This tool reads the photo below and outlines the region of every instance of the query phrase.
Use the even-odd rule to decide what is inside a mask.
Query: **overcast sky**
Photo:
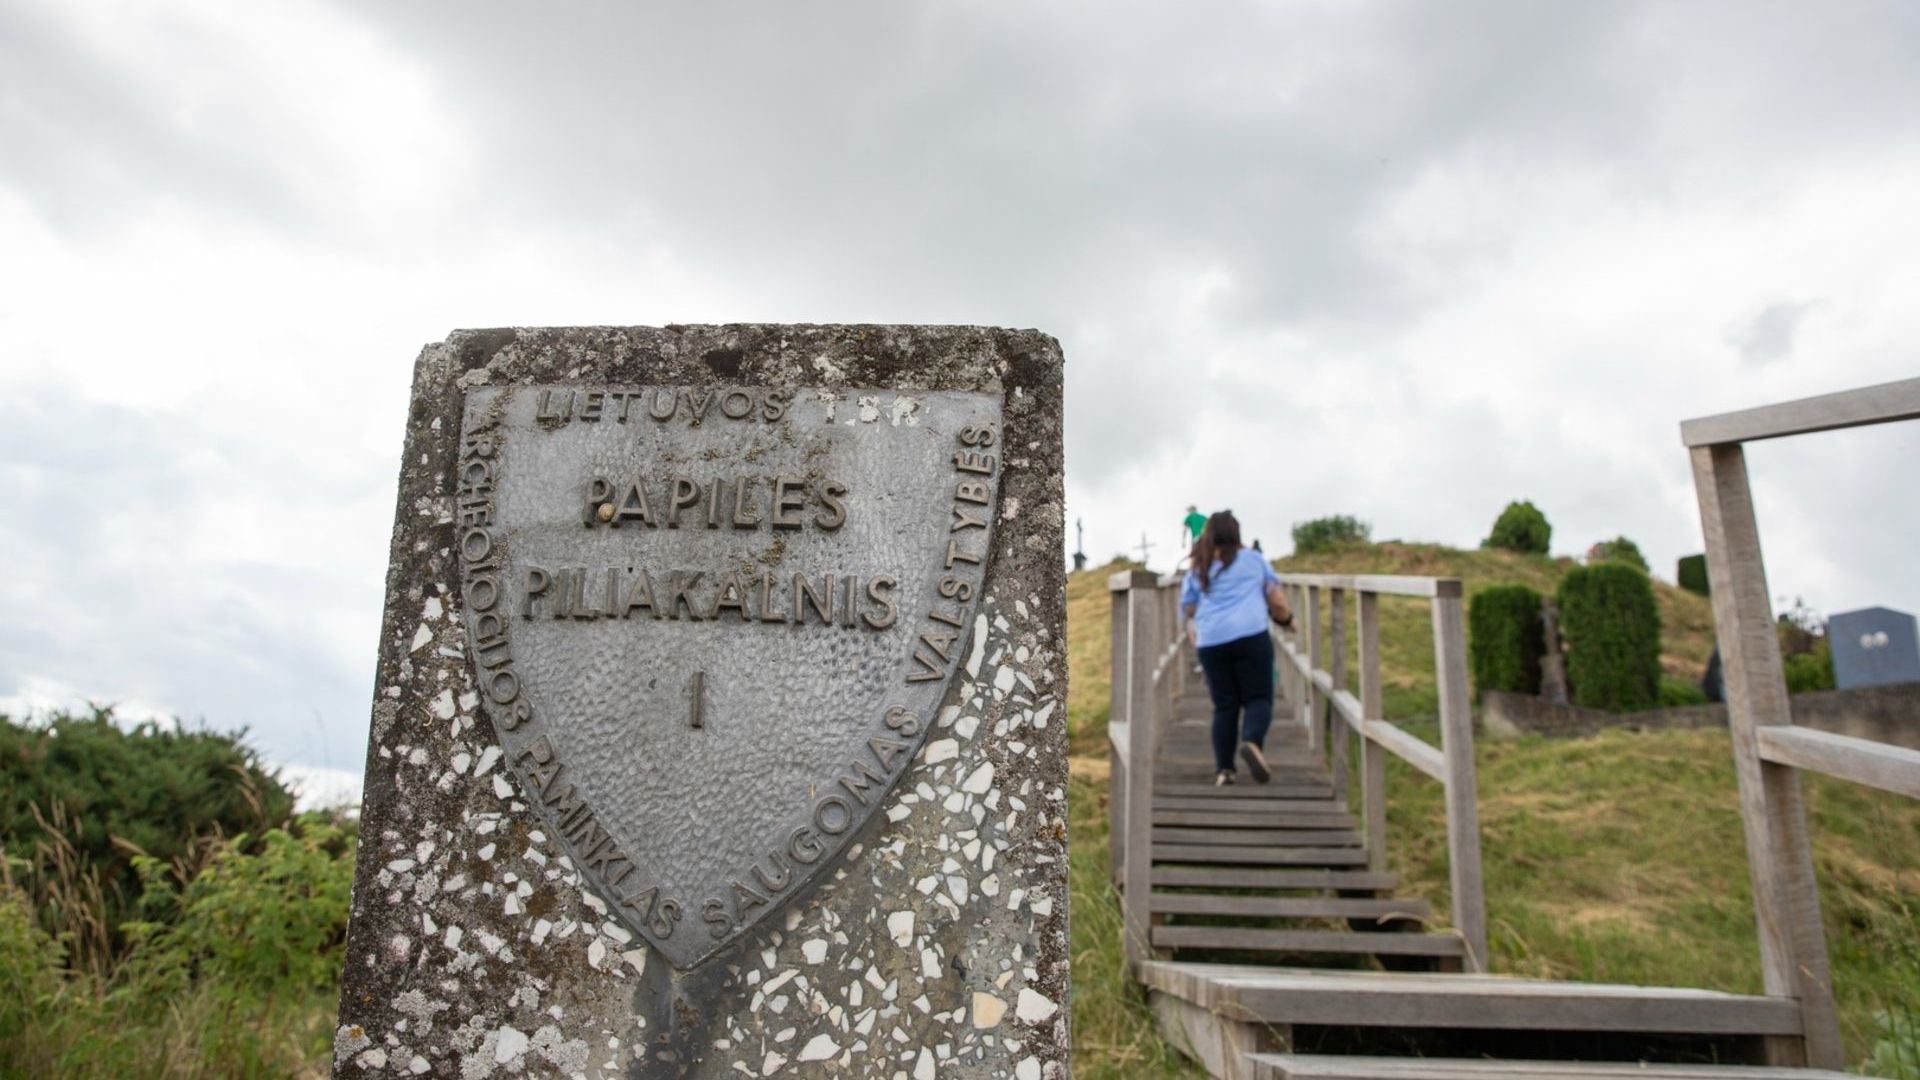
[[[1114,3],[249,3],[0,0],[0,696],[11,710],[91,699],[251,732],[276,762],[356,773],[361,765],[410,365],[421,344],[467,326],[748,321],[986,323],[1048,330],[1067,353],[1068,505],[1096,562],[1149,534],[1165,564],[1187,503],[1231,508],[1277,553],[1293,521],[1341,511],[1372,521],[1375,535],[1475,545],[1508,499],[1532,498],[1552,519],[1556,553],[1624,532],[1664,575],[1701,541],[1680,419],[1920,374],[1920,12],[1914,3]],[[1759,445],[1750,450],[1773,591],[1830,612],[1876,603],[1920,611],[1919,424]]]

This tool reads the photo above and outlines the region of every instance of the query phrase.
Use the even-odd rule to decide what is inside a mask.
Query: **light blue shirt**
[[[1183,581],[1181,607],[1196,606],[1195,621],[1198,647],[1211,646],[1266,632],[1269,616],[1265,596],[1266,584],[1279,580],[1259,552],[1242,548],[1224,570],[1217,559],[1210,570],[1208,590],[1202,591],[1196,572],[1190,570]]]

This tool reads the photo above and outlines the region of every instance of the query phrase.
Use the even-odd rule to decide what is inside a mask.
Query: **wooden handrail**
[[[1757,735],[1759,755],[1765,761],[1818,772],[1911,797],[1920,798],[1920,751],[1819,730],[1782,725],[1759,728]]]
[[[1920,378],[1915,378],[1688,420],[1681,423],[1682,440],[1687,447],[1725,445],[1884,423],[1920,419]]]
[[[1459,578],[1389,575],[1330,575],[1295,573],[1279,573],[1278,578],[1284,584],[1382,594],[1432,598],[1439,597],[1459,597],[1463,595],[1462,584]]]

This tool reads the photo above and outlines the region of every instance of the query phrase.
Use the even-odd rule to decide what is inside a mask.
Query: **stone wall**
[[[1553,737],[1586,737],[1608,729],[1647,731],[1726,727],[1727,716],[1725,704],[1711,704],[1617,714],[1523,695],[1490,691],[1483,695],[1481,719],[1484,730],[1495,737],[1531,734]],[[1920,682],[1897,685],[1811,692],[1795,695],[1790,699],[1796,725],[1920,750]]]

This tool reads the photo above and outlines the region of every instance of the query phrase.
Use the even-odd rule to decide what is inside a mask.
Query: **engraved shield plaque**
[[[800,388],[546,385],[473,388],[465,395],[455,511],[473,673],[507,759],[550,834],[610,911],[678,968],[691,968],[742,937],[825,874],[914,760],[972,637],[999,490],[1001,399],[997,394]]]

